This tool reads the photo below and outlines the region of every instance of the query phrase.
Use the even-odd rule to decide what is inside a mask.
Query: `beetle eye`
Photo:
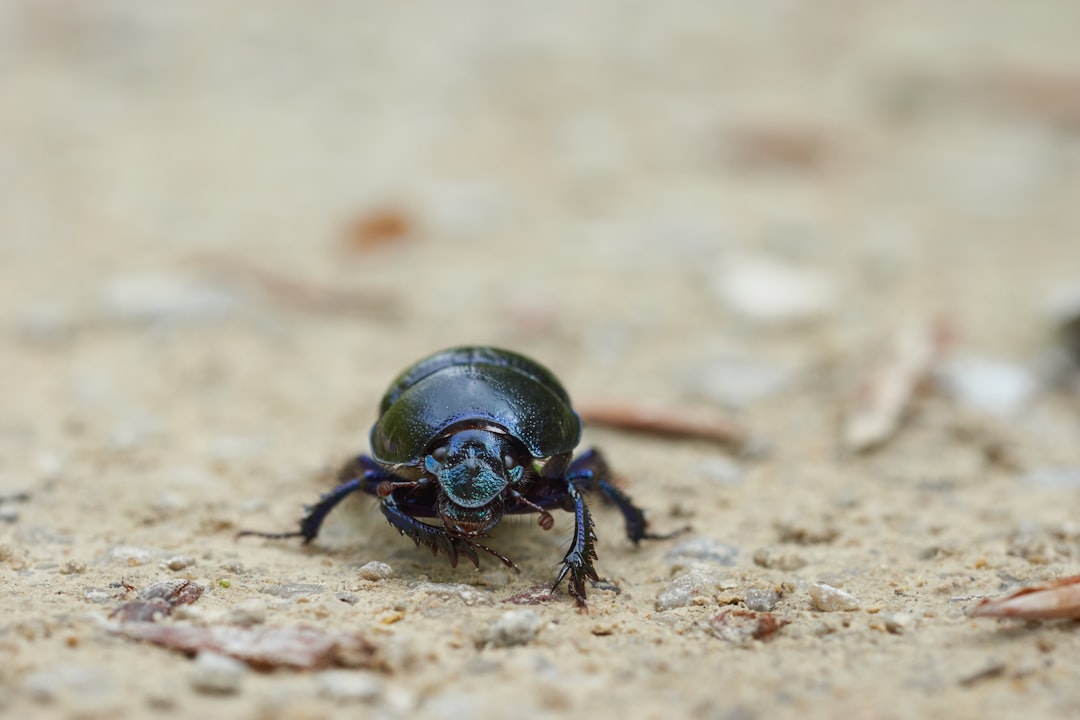
[[[514,458],[508,454],[509,455],[505,455],[503,459],[505,467],[508,469],[513,468],[515,464]]]
[[[448,453],[448,449],[445,445],[441,447],[437,448],[432,452],[432,457],[434,457],[437,461],[442,462],[446,459]]]

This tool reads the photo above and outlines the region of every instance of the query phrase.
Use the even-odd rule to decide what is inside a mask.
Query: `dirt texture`
[[[0,4],[0,707],[3,717],[468,718],[988,718],[1080,716],[1080,623],[1002,621],[965,614],[982,599],[1080,572],[1080,400],[1055,328],[1080,301],[1080,3],[1032,2],[303,3],[12,0]],[[289,531],[347,459],[366,450],[381,395],[396,374],[426,353],[467,342],[513,348],[551,367],[580,407],[621,405],[738,424],[750,437],[741,447],[587,425],[581,448],[600,447],[656,532],[692,528],[677,539],[629,543],[618,511],[592,497],[600,578],[581,612],[563,587],[548,595],[574,526],[566,512],[545,532],[531,515],[505,519],[486,542],[521,566],[516,574],[489,555],[455,568],[391,529],[369,496],[347,499],[314,543],[234,537],[242,529]],[[870,450],[846,435],[854,407],[885,428]]]

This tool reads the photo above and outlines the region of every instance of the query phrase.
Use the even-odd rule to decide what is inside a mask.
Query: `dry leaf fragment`
[[[302,627],[240,627],[220,625],[197,626],[143,622],[131,622],[119,626],[117,633],[192,655],[202,651],[211,651],[240,660],[257,669],[271,669],[282,667],[307,670],[337,666],[377,668],[376,646],[359,634],[346,632],[330,633],[318,629]]]
[[[1048,584],[1025,588],[1004,598],[983,600],[980,604],[970,609],[968,613],[970,617],[1006,617],[1037,620],[1067,618],[1080,619],[1080,574],[1057,580]]]
[[[894,334],[881,358],[871,366],[868,373],[861,379],[854,402],[847,415],[842,432],[842,442],[849,451],[862,452],[880,445],[896,432],[908,411],[917,390],[928,377],[944,346],[944,332],[932,323],[918,323],[902,327]]]
[[[578,406],[579,415],[586,424],[601,425],[621,430],[665,437],[707,440],[743,451],[753,444],[747,431],[736,424],[704,416],[699,413],[625,404],[593,404]]]

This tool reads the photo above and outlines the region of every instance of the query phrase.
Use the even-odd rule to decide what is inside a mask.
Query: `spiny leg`
[[[585,580],[599,581],[593,562],[597,557],[595,550],[596,537],[590,513],[578,488],[571,483],[567,487],[567,493],[572,505],[575,518],[575,528],[573,541],[563,560],[563,565],[552,586],[553,592],[569,573],[569,589],[579,607],[584,607],[586,598]]]
[[[420,545],[430,548],[435,556],[441,550],[445,553],[451,566],[456,569],[460,554],[467,556],[478,569],[479,560],[476,550],[478,549],[488,553],[499,559],[502,563],[516,572],[520,572],[519,568],[508,558],[487,546],[463,538],[452,536],[443,528],[423,523],[404,513],[398,506],[392,495],[385,496],[379,508],[391,525]]]
[[[598,490],[607,501],[614,504],[624,516],[627,536],[636,546],[643,539],[665,540],[686,532],[689,528],[682,528],[671,533],[659,534],[649,532],[647,528],[648,524],[643,511],[634,504],[630,497],[611,482],[611,474],[607,464],[601,453],[594,449],[590,449],[575,459],[568,470],[567,481],[573,486],[583,491]]]
[[[347,462],[338,473],[338,486],[321,496],[318,502],[305,508],[305,513],[299,523],[299,531],[275,533],[245,530],[238,533],[237,537],[254,536],[272,539],[303,538],[304,545],[310,542],[317,536],[327,515],[346,497],[357,490],[373,494],[380,483],[394,479],[367,456],[361,455]]]

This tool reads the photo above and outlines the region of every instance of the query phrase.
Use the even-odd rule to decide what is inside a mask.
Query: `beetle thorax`
[[[486,429],[465,429],[452,434],[425,457],[425,468],[437,481],[440,487],[439,511],[447,530],[458,536],[474,536],[486,534],[502,517],[503,499],[508,487],[522,478],[523,469],[516,459],[517,452],[505,434]]]

